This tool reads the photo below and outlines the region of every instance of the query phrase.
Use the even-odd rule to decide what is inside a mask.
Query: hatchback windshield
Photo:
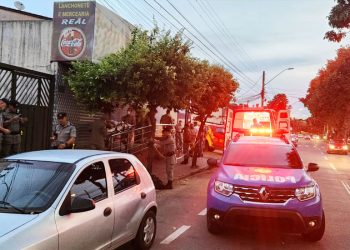
[[[299,169],[303,168],[303,166],[299,156],[293,147],[287,146],[274,145],[258,144],[235,144],[230,147],[224,159],[224,164],[227,165],[241,166],[254,167],[264,167],[287,168]]]
[[[57,196],[70,176],[74,168],[71,164],[65,164],[52,162],[34,161],[0,161],[0,213],[39,213],[45,210],[50,206]]]

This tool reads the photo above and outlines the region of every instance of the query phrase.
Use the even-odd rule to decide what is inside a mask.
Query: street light
[[[261,107],[265,106],[264,105],[265,91],[265,86],[281,74],[285,71],[289,70],[293,70],[295,68],[289,67],[291,68],[287,68],[283,70],[276,75],[267,82],[265,84],[265,71],[263,71],[262,83],[261,100]]]

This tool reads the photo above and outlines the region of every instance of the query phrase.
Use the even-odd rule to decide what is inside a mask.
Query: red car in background
[[[348,154],[348,146],[345,140],[343,139],[330,139],[328,144],[327,147],[327,153],[335,153]]]
[[[205,149],[209,151],[213,151],[216,149],[223,150],[224,148],[224,142],[225,126],[220,124],[214,124],[208,123],[206,124],[205,143]]]

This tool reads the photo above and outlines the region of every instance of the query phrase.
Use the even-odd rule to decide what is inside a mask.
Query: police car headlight
[[[214,187],[216,192],[220,194],[225,196],[229,196],[233,194],[234,188],[235,187],[231,184],[223,182],[216,180],[215,183],[215,187]]]
[[[330,149],[335,149],[335,146],[331,144],[329,146]]]
[[[295,195],[298,199],[300,201],[304,201],[309,200],[315,197],[316,195],[316,189],[315,185],[311,185],[313,186],[301,187],[303,188],[297,188],[295,191]]]
[[[344,150],[348,150],[348,146],[346,145],[345,145],[341,148]]]

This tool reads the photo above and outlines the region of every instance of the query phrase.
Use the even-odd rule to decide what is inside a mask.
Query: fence
[[[22,151],[26,151],[44,149],[48,147],[50,142],[49,139],[51,132],[52,116],[54,97],[54,76],[31,70],[1,63],[0,64],[0,98],[15,99],[21,103],[20,110],[23,116],[24,117],[28,118],[28,122],[23,126],[22,145],[21,144]]]
[[[129,130],[116,133],[110,135],[108,139],[108,150],[114,151],[135,154],[139,154],[143,152],[148,150],[150,141],[152,136],[151,126],[146,126],[134,129],[129,129]]]

